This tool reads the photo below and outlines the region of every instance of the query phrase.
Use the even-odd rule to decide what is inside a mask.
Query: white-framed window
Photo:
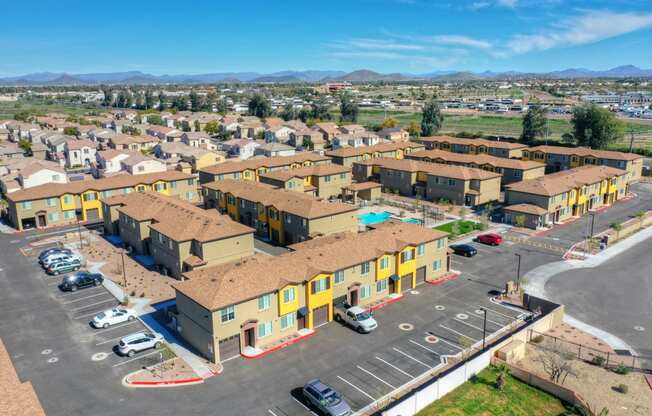
[[[72,201],[72,196],[70,195],[64,195],[63,200],[65,205],[66,204],[70,204]]]
[[[273,321],[265,321],[267,322],[263,322],[258,325],[258,338],[263,338],[268,336],[272,334],[273,327],[272,322]]]
[[[287,314],[282,316],[280,320],[281,330],[284,330],[289,329],[294,327],[295,325],[296,320],[295,313],[289,313]]]
[[[49,198],[48,197],[47,202],[48,207],[52,207],[56,206],[56,198]]]
[[[31,209],[32,207],[32,202],[30,201],[23,201],[21,204],[23,209]]]
[[[330,281],[329,277],[325,277],[320,279],[312,281],[311,284],[312,294],[316,294],[329,289],[330,287]]]
[[[444,242],[445,242],[444,238],[442,238],[437,240],[437,249],[442,249],[444,246]]]
[[[433,271],[437,271],[441,269],[441,260],[435,260],[432,265],[432,267]]]
[[[387,257],[382,257],[380,261],[380,269],[382,270],[386,270],[388,267],[389,269],[389,258]]]
[[[194,196],[193,192],[191,191],[187,191],[185,195],[186,195],[186,199],[188,200],[192,200]]]
[[[366,262],[361,264],[361,274],[368,274],[370,271],[370,263],[368,262]]]
[[[54,222],[59,221],[59,213],[57,212],[53,212],[48,214],[48,219],[50,222]]]
[[[258,299],[258,309],[259,311],[263,311],[269,309],[271,306],[271,297],[270,293],[262,296],[261,295]]]
[[[283,290],[283,302],[285,303],[289,303],[294,301],[296,297],[295,289],[294,287],[290,287]]]
[[[417,256],[423,256],[425,253],[425,244],[421,244],[417,246],[416,252]]]
[[[223,308],[220,312],[221,318],[221,322],[224,323],[229,322],[235,319],[235,307],[233,306],[229,306],[225,308]]]
[[[75,210],[68,210],[63,212],[63,218],[67,220],[72,219],[74,219],[76,214],[75,215]]]
[[[343,270],[339,270],[334,273],[334,284],[337,285],[343,283],[345,279],[344,272]]]
[[[170,184],[170,188],[172,189],[176,189],[177,185],[177,182],[175,181],[171,181]]]
[[[388,281],[387,279],[383,279],[376,282],[376,291],[379,292],[383,292],[387,290],[388,286]]]
[[[364,285],[366,286],[361,286],[360,291],[360,296],[362,300],[371,296],[371,285]]]
[[[401,263],[404,263],[410,261],[414,259],[414,250],[410,249],[411,250],[408,250],[401,252]]]

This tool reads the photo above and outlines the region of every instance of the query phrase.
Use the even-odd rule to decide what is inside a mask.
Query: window
[[[404,263],[410,261],[414,259],[414,251],[410,249],[411,250],[403,251],[401,254],[401,263]]]
[[[331,177],[330,175],[326,175],[325,177],[324,175],[324,182],[329,182],[331,181]]]
[[[187,182],[187,184],[191,186],[194,185],[194,179],[190,178],[192,179],[188,179]]]
[[[289,214],[285,214],[285,219],[288,224],[290,224],[292,219],[291,215]]]
[[[21,203],[23,209],[31,209],[32,207],[32,202],[30,201],[25,201]]]
[[[312,281],[311,284],[311,289],[312,294],[316,294],[326,290],[330,289],[330,279],[327,277],[325,277],[320,279]]]
[[[432,267],[433,271],[437,271],[440,270],[441,266],[441,260],[436,260],[435,262],[434,260]]]
[[[343,180],[347,179],[346,178],[346,174],[345,173],[341,173],[340,175],[340,179]]]
[[[245,206],[245,200],[242,200],[241,198],[240,203],[240,205],[243,209]]]
[[[364,285],[366,286],[361,286],[360,291],[360,298],[363,299],[367,298],[371,296],[371,286],[369,285]]]
[[[155,185],[155,190],[160,192],[166,190],[167,187],[165,183],[158,183],[156,184]]]
[[[140,192],[144,192],[145,190],[145,186],[141,185],[137,187],[137,191]]]
[[[286,288],[283,292],[283,302],[285,303],[289,303],[294,301],[295,299],[295,288],[293,287],[289,287],[291,288]]]
[[[271,296],[269,293],[258,298],[258,309],[259,311],[263,311],[269,309],[271,306]]]
[[[368,262],[366,262],[361,264],[361,274],[368,274],[370,270],[370,263]]]
[[[442,249],[444,246],[444,241],[446,241],[442,238],[437,240],[437,247],[438,249]]]
[[[48,207],[52,207],[56,206],[56,198],[49,198],[48,197],[47,202]]]
[[[58,174],[54,174],[56,175],[52,175],[52,181],[55,181],[56,182],[60,180],[60,175]]]
[[[339,270],[341,271],[336,271],[334,274],[334,284],[337,285],[343,283],[345,279],[343,270]]]
[[[70,195],[64,195],[63,200],[64,204],[70,204],[72,201],[72,196]]]
[[[449,186],[455,186],[456,182],[454,179],[449,179],[448,182]]]
[[[417,248],[416,252],[417,256],[423,256],[425,253],[425,244],[421,244],[417,246]]]
[[[235,197],[232,195],[227,195],[227,201],[229,205],[235,205]]]
[[[235,310],[234,306],[230,306],[221,310],[220,314],[221,316],[221,322],[224,323],[229,322],[235,319]]]
[[[289,181],[287,185],[288,189],[292,189],[294,187],[294,183],[291,181]]]
[[[386,270],[388,267],[389,269],[389,258],[387,257],[382,257],[380,261],[380,269],[382,270]]]
[[[295,325],[295,314],[293,313],[288,313],[290,314],[283,315],[280,320],[281,330],[285,330],[289,328],[293,328]]]
[[[272,325],[272,321],[266,321],[268,322],[263,322],[258,325],[258,338],[263,338],[268,336],[271,335],[273,327]]]
[[[376,286],[376,291],[379,292],[383,292],[387,290],[388,286],[388,280],[386,279],[381,280],[377,281]]]
[[[85,193],[83,197],[84,201],[93,201],[97,199],[97,195],[95,192],[91,192],[89,193]]]
[[[235,172],[234,175],[234,179],[240,179],[240,172]]]
[[[48,213],[48,220],[51,222],[59,221],[59,214],[58,212]]]
[[[67,220],[76,218],[75,217],[75,210],[68,210],[63,212],[63,218]]]

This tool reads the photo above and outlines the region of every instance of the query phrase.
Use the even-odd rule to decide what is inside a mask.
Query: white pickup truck
[[[352,306],[346,303],[335,305],[335,320],[348,325],[360,333],[368,333],[377,328],[378,324],[372,316],[367,310],[357,306]]]

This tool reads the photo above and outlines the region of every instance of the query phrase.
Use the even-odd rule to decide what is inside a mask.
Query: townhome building
[[[150,125],[146,130],[146,134],[157,138],[162,141],[169,142],[180,142],[183,132],[175,128],[155,125]]]
[[[508,184],[525,180],[538,178],[545,174],[545,165],[538,162],[497,157],[484,154],[479,154],[475,155],[450,152],[436,149],[416,152],[406,156],[407,159],[419,160],[426,162],[455,165],[481,169],[502,174],[502,178],[501,182],[503,187]]]
[[[438,279],[447,274],[449,269],[447,233],[407,223],[385,223],[372,230],[361,233],[342,233],[309,241],[293,246],[294,251],[278,256],[256,256],[238,261],[184,273],[184,281],[176,284],[176,311],[175,322],[180,335],[202,355],[213,362],[220,362],[261,349],[282,339],[313,331],[333,320],[335,305],[345,301],[355,306],[368,307],[375,303],[402,297],[402,293],[420,284]]]
[[[259,134],[263,134],[265,129],[262,122],[258,120],[252,120],[250,121],[243,121],[238,124],[237,129],[235,133],[235,137],[243,139],[246,138],[252,139],[256,138]]]
[[[58,163],[30,158],[12,160],[11,162],[0,166],[0,189],[4,195],[17,191],[51,183],[68,183],[68,178],[64,169],[60,167]]]
[[[326,144],[330,144],[331,142],[337,135],[342,133],[339,128],[337,124],[333,122],[320,122],[313,125],[312,129],[321,133],[324,140]]]
[[[323,150],[326,143],[321,132],[311,129],[305,128],[307,129],[298,130],[290,134],[288,144],[295,147],[301,147],[306,150],[313,151],[317,150],[318,151]]]
[[[616,201],[626,196],[629,176],[627,171],[606,166],[587,165],[546,175],[542,177],[511,184],[506,187],[504,199],[505,222],[531,228],[537,228],[565,221],[573,217],[580,216],[591,210],[612,204]]]
[[[326,152],[325,155],[333,159],[333,163],[351,167],[354,162],[374,159],[375,158],[387,158],[402,159],[408,154],[425,149],[423,145],[415,143],[405,142],[399,142],[397,143],[388,143],[378,144],[374,146],[367,146],[355,148],[343,148]]]
[[[343,188],[351,185],[351,168],[345,166],[333,164],[315,165],[295,169],[285,170],[277,170],[259,174],[259,179],[261,183],[266,183],[280,188],[302,192],[324,199],[332,199],[341,197]]]
[[[552,173],[586,165],[594,165],[609,166],[618,169],[622,169],[628,172],[628,183],[633,183],[639,181],[642,174],[643,164],[643,156],[632,153],[627,153],[615,151],[592,149],[585,147],[541,146],[526,149],[523,152],[523,159],[543,163],[546,165],[546,173]]]
[[[51,183],[17,191],[7,195],[8,207],[7,211],[9,223],[20,231],[32,228],[42,228],[58,225],[64,225],[79,222],[93,223],[102,221],[102,215],[100,199],[119,194],[127,194],[133,192],[143,192],[152,190],[166,195],[177,196],[192,203],[199,202],[196,179],[194,175],[176,171],[168,171],[151,174],[135,175],[120,175],[94,180],[84,180],[65,183]]]
[[[209,209],[217,209],[241,223],[256,229],[257,235],[270,240],[273,244],[288,245],[307,240],[307,239],[346,231],[357,231],[358,223],[355,206],[336,202],[328,202],[306,194],[252,181],[241,181],[230,179],[201,184],[205,207]]]
[[[378,182],[382,185],[385,192],[397,193],[406,196],[413,196],[430,201],[447,200],[455,204],[475,207],[496,201],[500,199],[501,174],[478,169],[444,164],[430,163],[406,159],[395,159],[380,158],[353,163],[353,178],[359,182],[371,180]]]
[[[199,178],[201,183],[204,183],[226,179],[238,179],[258,181],[260,174],[272,171],[294,169],[307,166],[330,164],[331,160],[329,157],[321,156],[315,153],[307,152],[302,152],[293,156],[282,156],[267,158],[259,158],[241,161],[232,161],[228,160],[222,164],[207,167],[199,170]]]
[[[226,154],[222,152],[209,150],[202,148],[190,146],[183,143],[173,143],[163,142],[156,146],[154,152],[158,158],[166,160],[174,159],[178,162],[184,162],[188,164],[192,172],[196,172],[202,169],[215,165],[223,163],[226,159]]]
[[[101,200],[105,232],[118,237],[133,252],[140,255],[151,256],[153,261],[164,274],[180,279],[182,273],[254,255],[253,229],[236,222],[229,217],[212,210],[207,211],[181,199],[150,191],[116,195]]]
[[[527,145],[518,143],[480,139],[460,138],[448,136],[431,136],[429,137],[420,137],[417,141],[423,144],[427,150],[436,149],[458,153],[475,154],[486,154],[497,157],[521,159],[523,150],[527,148]]]

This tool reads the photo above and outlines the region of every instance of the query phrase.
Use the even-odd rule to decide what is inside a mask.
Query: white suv
[[[80,255],[68,253],[57,253],[50,255],[43,259],[42,264],[43,268],[46,269],[52,264],[60,262],[70,262],[77,261],[82,262],[82,258]]]
[[[136,318],[136,314],[134,310],[128,308],[120,307],[110,309],[106,310],[95,315],[92,321],[93,326],[96,328],[107,328],[112,325],[114,325],[128,321],[132,321]]]
[[[120,354],[132,357],[137,352],[153,348],[158,349],[162,344],[163,339],[160,335],[147,332],[141,332],[132,334],[125,337],[120,340],[118,347]]]

